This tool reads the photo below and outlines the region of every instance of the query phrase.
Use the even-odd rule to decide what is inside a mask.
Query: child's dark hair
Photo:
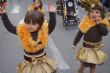
[[[102,18],[104,18],[105,11],[104,7],[100,4],[93,4],[95,5],[91,6],[89,11],[94,10],[99,10],[101,13]]]
[[[43,25],[44,19],[44,14],[40,12],[37,10],[31,10],[33,11],[28,11],[25,16],[24,21],[24,22],[28,24],[31,23],[34,25],[37,23],[38,24],[41,26]]]

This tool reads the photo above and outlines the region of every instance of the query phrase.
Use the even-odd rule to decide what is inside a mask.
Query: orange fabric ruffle
[[[96,22],[91,20],[91,18],[90,20],[88,16],[84,16],[83,20],[80,22],[79,29],[82,31],[80,32],[86,33],[91,27],[96,26]],[[103,24],[108,27],[107,28],[109,27],[109,21],[106,19],[104,19],[100,22]]]
[[[25,24],[19,24],[17,27],[17,34],[21,42],[23,49],[28,52],[35,52],[46,47],[48,42],[48,24],[49,23],[45,22],[42,27],[39,31],[38,33],[38,37],[36,41],[33,40],[31,36],[30,32],[28,32],[27,28],[26,30]],[[42,44],[38,44],[38,42],[42,42]],[[36,33],[37,33],[37,32],[36,31]]]

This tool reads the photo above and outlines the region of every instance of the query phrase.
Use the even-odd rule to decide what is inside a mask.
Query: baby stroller
[[[63,13],[62,17],[63,21],[63,25],[67,30],[69,26],[71,27],[72,26],[77,27],[78,23],[79,25],[80,20],[78,14],[79,16],[78,11],[78,7],[77,0],[62,0],[63,2],[62,1],[63,5],[62,8],[63,6]]]

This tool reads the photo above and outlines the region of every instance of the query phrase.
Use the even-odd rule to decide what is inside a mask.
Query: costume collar
[[[87,16],[84,16],[83,20],[80,22],[79,27],[79,28],[82,33],[86,33],[90,28],[96,26],[96,22],[92,20]],[[104,19],[100,22],[103,24],[108,27],[109,27],[109,21],[106,19]]]

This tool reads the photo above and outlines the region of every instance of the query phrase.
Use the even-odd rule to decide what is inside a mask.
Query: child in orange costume
[[[88,65],[90,68],[90,73],[94,73],[95,71],[95,69],[96,65],[101,64],[106,60],[107,56],[105,52],[104,52],[102,48],[103,48],[104,45],[102,41],[102,37],[107,35],[108,33],[108,31],[109,23],[107,19],[104,19],[104,8],[100,5],[96,4],[96,5],[91,6],[87,16],[86,15],[80,23],[79,27],[79,31],[76,36],[73,43],[73,48],[75,48],[77,44],[80,40],[83,35],[83,47],[79,49],[79,51],[77,53],[77,58],[81,63],[81,65],[78,71],[78,73],[83,73],[83,72]]]
[[[48,37],[54,29],[56,24],[56,17],[55,15],[56,7],[52,5],[49,5],[48,9],[49,11],[49,16],[50,18],[49,23],[44,21],[44,14],[37,10],[28,11],[25,16],[24,21],[25,22],[16,26],[13,26],[9,19],[5,9],[0,10],[1,17],[4,25],[7,30],[12,33],[16,35],[17,35],[20,40],[21,44],[23,48],[24,54],[24,61],[18,64],[17,69],[17,73],[55,73],[56,69],[57,69],[57,65],[55,61],[55,60],[52,59],[47,57],[45,50],[46,45],[47,47],[48,41]]]
[[[33,3],[29,6],[28,11],[34,10],[35,9],[43,13],[44,13],[44,8],[43,10],[42,2],[39,0],[33,0]]]

